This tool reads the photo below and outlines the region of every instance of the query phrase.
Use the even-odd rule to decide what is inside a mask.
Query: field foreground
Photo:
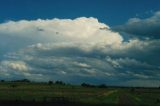
[[[85,106],[83,105],[92,106],[143,106],[160,106],[160,89],[158,88],[131,88],[109,87],[105,88],[93,87],[87,87],[68,85],[51,84],[43,83],[32,83],[12,82],[1,82],[0,85],[0,106],[10,105],[11,106],[27,106],[31,105],[38,106]]]

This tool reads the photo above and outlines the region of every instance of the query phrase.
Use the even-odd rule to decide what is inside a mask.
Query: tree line
[[[94,85],[92,84],[86,83],[82,83],[81,85],[82,87],[95,88],[95,87],[102,88],[114,87],[123,88],[132,88],[131,91],[132,91],[136,90],[133,88],[138,88],[136,89],[141,88],[147,88],[145,87],[130,87],[116,86],[108,86],[105,84]],[[55,84],[60,85],[70,85],[72,84],[67,84],[64,82],[60,80],[54,81],[50,80],[47,82],[45,82],[46,84],[51,85]],[[27,79],[22,79],[20,80],[12,80],[10,81],[0,80],[1,83],[8,82],[16,82],[29,83],[35,83]],[[158,88],[160,89],[160,85]]]
[[[82,83],[81,86],[84,87],[88,87],[93,88],[94,87],[103,88],[107,88],[107,85],[103,84],[98,85],[94,85],[87,83]],[[33,82],[27,79],[22,79],[20,80],[12,80],[10,81],[0,80],[1,83],[8,82],[14,82],[12,83],[17,82],[27,83],[31,83]],[[55,84],[60,85],[69,85],[67,84],[64,82],[60,80],[54,81],[50,80],[47,82],[45,82],[46,84],[51,85]],[[68,84],[70,85],[72,84]]]

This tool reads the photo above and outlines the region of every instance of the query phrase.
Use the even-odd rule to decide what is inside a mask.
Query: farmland
[[[106,105],[125,106],[123,105],[130,106],[160,106],[160,89],[158,88],[137,88],[117,87],[86,87],[78,85],[60,84],[37,83],[17,82],[1,82],[0,85],[0,104],[6,105],[10,103],[15,104],[23,104],[23,105],[28,103],[33,104],[45,105],[48,104],[67,105],[76,104],[81,106],[82,105]]]

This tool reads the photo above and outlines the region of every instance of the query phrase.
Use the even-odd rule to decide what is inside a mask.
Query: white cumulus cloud
[[[21,71],[27,71],[28,69],[27,65],[22,61],[5,61],[1,62],[2,66],[6,66],[4,67],[8,68],[12,70]]]

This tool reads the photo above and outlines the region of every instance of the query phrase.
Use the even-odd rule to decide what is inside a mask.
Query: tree
[[[26,79],[22,79],[24,80],[21,80],[21,82],[28,82],[29,84],[30,80]]]
[[[19,85],[14,84],[11,85],[12,88],[15,88]]]
[[[5,82],[5,80],[1,80],[1,82]]]
[[[106,88],[108,87],[104,84],[102,84],[97,87],[101,88]]]
[[[66,84],[62,81],[56,81],[55,84],[64,85]]]
[[[48,84],[51,85],[53,84],[53,81],[48,81]]]
[[[84,87],[95,87],[95,86],[90,84],[84,83],[82,83],[81,86]]]

